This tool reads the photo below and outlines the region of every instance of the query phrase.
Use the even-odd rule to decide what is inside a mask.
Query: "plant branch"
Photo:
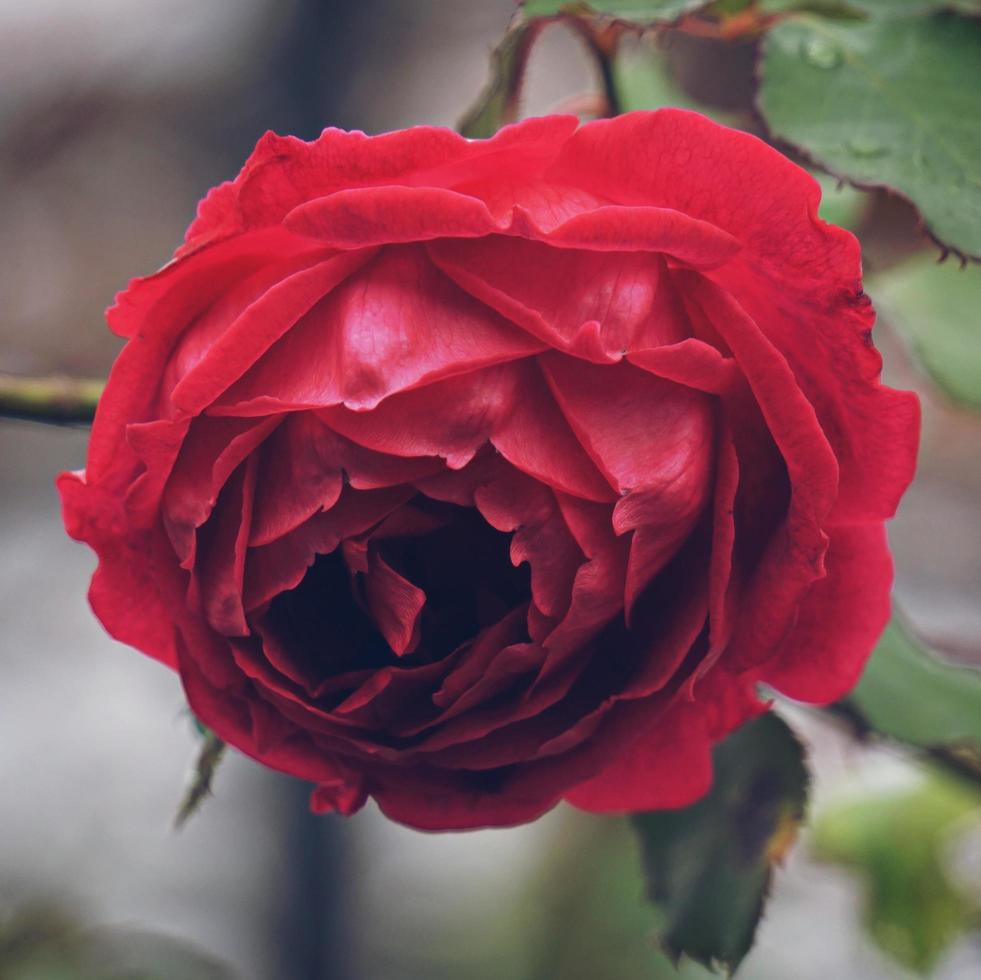
[[[0,373],[0,417],[27,419],[52,424],[80,424],[91,422],[100,396],[104,388],[104,382],[91,379],[75,379],[63,376],[29,377]]]
[[[964,745],[940,745],[925,747],[914,745],[878,732],[872,727],[856,704],[847,697],[822,709],[825,714],[846,726],[850,734],[860,742],[867,742],[872,739],[899,747],[913,755],[929,761],[952,775],[969,782],[976,788],[981,785],[981,761],[975,748]]]
[[[596,25],[591,20],[578,16],[571,16],[566,23],[580,36],[595,62],[599,75],[606,106],[605,116],[616,116],[623,111],[614,76],[614,61],[619,40],[624,30],[623,25],[618,22]]]

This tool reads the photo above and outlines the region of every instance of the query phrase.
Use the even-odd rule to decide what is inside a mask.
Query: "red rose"
[[[854,683],[888,615],[891,566],[883,527],[913,473],[918,423],[916,398],[882,387],[855,238],[815,217],[820,189],[806,173],[756,139],[683,111],[665,110],[581,125],[568,116],[530,120],[480,142],[428,127],[372,137],[329,129],[312,144],[267,134],[238,177],[209,193],[173,262],[120,295],[108,322],[128,343],[115,365],[94,424],[86,471],[60,478],[67,530],[100,554],[90,601],[109,632],[178,670],[194,713],[223,739],[270,766],[316,782],[315,809],[352,812],[370,795],[390,817],[421,828],[463,828],[528,821],[563,799],[593,811],[618,811],[687,805],[709,786],[711,744],[765,707],[753,693],[759,681],[806,702],[831,702]]]

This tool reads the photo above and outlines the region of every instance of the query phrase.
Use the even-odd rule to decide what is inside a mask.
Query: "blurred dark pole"
[[[268,129],[311,139],[343,116],[350,83],[359,59],[368,57],[373,31],[378,31],[379,4],[370,0],[355,3],[324,0],[294,0],[290,24],[279,46],[271,50],[268,68],[256,72],[253,92],[245,92],[234,133],[221,147],[236,156],[232,169],[242,161],[260,134]],[[282,897],[278,933],[279,976],[283,980],[359,980],[353,938],[356,933],[350,889],[355,878],[349,831],[342,818],[315,816],[309,810],[310,786],[297,779],[283,784],[288,797],[284,827],[285,893]]]
[[[351,890],[356,877],[350,843],[350,830],[342,817],[313,815],[309,809],[310,786],[299,780],[283,780],[281,790],[287,797],[284,813],[284,833],[285,891],[278,904],[280,911],[277,933],[277,980],[363,980],[357,967],[357,953],[352,940],[356,933]]]
[[[257,52],[262,61],[249,65],[244,85],[219,106],[211,105],[201,118],[206,130],[197,135],[214,148],[215,172],[213,183],[225,179],[240,167],[261,135],[268,130],[313,140],[329,125],[361,125],[348,119],[347,107],[354,79],[364,59],[375,62],[376,71],[385,71],[374,42],[392,29],[388,23],[394,4],[389,0],[360,0],[356,3],[333,0],[275,0],[269,3],[265,27],[271,41]]]

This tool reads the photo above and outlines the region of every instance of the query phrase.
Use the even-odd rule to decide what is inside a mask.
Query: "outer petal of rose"
[[[128,535],[119,533],[119,502],[99,488],[87,485],[82,474],[63,473],[58,480],[66,529],[74,539],[88,543],[99,555],[99,565],[91,581],[89,600],[96,615],[112,636],[175,668],[176,654],[173,609],[181,606],[187,577],[176,568],[165,536],[159,526],[143,532]]]
[[[847,693],[858,680],[866,661],[890,616],[890,589],[892,581],[892,565],[884,528],[878,526],[836,527],[830,533],[830,543],[826,559],[827,576],[813,586],[801,604],[796,623],[775,657],[759,669],[761,679],[790,697],[817,704],[831,703]]]
[[[536,352],[544,346],[481,305],[435,269],[418,246],[400,246],[386,249],[372,263],[341,285],[285,335],[242,380],[233,386],[210,411],[226,414],[261,414],[293,408],[319,408],[342,403],[358,411],[373,408],[388,394]]]
[[[880,385],[881,358],[871,341],[873,310],[856,277],[852,294],[824,294],[776,289],[753,272],[734,267],[718,277],[720,284],[731,292],[787,358],[803,391],[813,405],[837,457],[840,473],[838,498],[830,518],[831,523],[849,524],[881,521],[892,517],[915,469],[920,422],[919,402],[916,395]],[[855,269],[857,258],[847,268]]]
[[[268,310],[271,301],[262,299],[271,291],[272,304],[281,301],[288,306],[305,284],[330,282],[329,276],[345,266],[351,260],[330,261],[337,258],[336,250],[320,247],[295,253],[288,250],[282,257],[273,248],[268,251],[262,264],[254,270],[244,269],[241,277],[229,283],[225,291],[199,315],[189,321],[171,351],[160,386],[161,393],[156,405],[157,414],[168,416],[174,411],[170,395],[178,385],[202,363],[230,329],[240,329],[239,321],[243,317],[254,320],[257,312],[252,309],[258,302],[260,310]],[[207,257],[209,250],[205,250],[201,256],[178,264],[190,271]]]
[[[343,189],[392,185],[452,188],[466,183],[480,189],[483,176],[491,186],[499,185],[502,177],[526,178],[542,172],[579,122],[573,116],[550,116],[505,127],[489,140],[470,141],[445,128],[421,127],[375,136],[327,128],[318,139],[310,142],[266,133],[236,179],[213,190],[199,208],[198,217],[188,230],[185,249],[200,247],[202,242],[253,228],[279,223],[296,205]]]
[[[195,715],[222,739],[263,764],[296,777],[334,786],[358,787],[358,778],[341,760],[314,744],[306,734],[287,723],[282,724],[285,736],[270,745],[262,745],[255,729],[256,717],[253,704],[227,690],[216,690],[201,673],[192,657],[183,651],[180,658],[181,678],[188,702]],[[348,800],[349,813],[365,798],[356,792],[341,795]]]
[[[371,794],[382,811],[391,819],[417,829],[430,831],[457,830],[515,826],[533,820],[554,806],[559,801],[559,794],[554,792],[538,793],[531,785],[519,793],[509,792],[505,780],[483,774],[451,773],[439,769],[411,768],[403,770],[380,770],[367,778]]]
[[[708,790],[712,780],[711,743],[705,729],[705,719],[700,707],[682,703],[657,719],[658,723],[613,757],[612,763],[598,775],[576,786],[563,795],[574,806],[593,812],[614,813],[680,808],[694,802]]]
[[[624,204],[640,202],[678,209],[732,233],[743,245],[742,253],[712,276],[739,300],[793,365],[802,388],[815,407],[842,467],[841,488],[834,519],[844,523],[889,518],[913,471],[919,414],[913,397],[878,386],[880,361],[869,339],[873,313],[861,289],[860,250],[854,236],[817,218],[820,188],[810,175],[756,138],[717,125],[695,113],[667,108],[654,113],[635,113],[582,126],[567,143],[548,176]],[[753,172],[758,191],[747,188],[740,175]]]
[[[188,324],[207,311],[235,284],[267,263],[270,249],[283,247],[288,255],[294,237],[282,232],[268,232],[250,241],[226,242],[206,250],[194,263],[175,263],[148,280],[135,280],[106,315],[114,329],[125,336],[139,331],[139,340],[128,343],[113,365],[105,393],[97,409],[88,450],[87,471],[90,482],[98,482],[109,470],[118,470],[138,461],[125,440],[126,425],[160,418],[157,406],[162,378],[178,338]],[[309,252],[309,242],[302,248]]]
[[[665,308],[659,287],[664,263],[658,257],[640,252],[598,253],[574,249],[557,249],[537,241],[521,241],[498,236],[474,241],[434,242],[428,249],[439,267],[464,289],[551,346],[606,363],[619,359],[623,351],[681,341],[688,333],[683,310]],[[592,321],[598,324],[600,351],[594,355],[588,344],[588,326]],[[528,268],[536,269],[535,276],[527,276]]]
[[[805,171],[757,138],[717,124],[699,114],[679,109],[664,109],[654,112],[636,112],[584,125],[569,139],[547,176],[585,188],[618,204],[641,204],[673,209],[731,234],[743,247],[739,260],[760,265],[760,273],[790,283],[795,279],[831,286],[838,262],[849,262],[851,278],[857,278],[858,264],[852,235],[817,219],[818,185]],[[751,186],[745,182],[745,174],[754,174]]]
[[[784,358],[733,299],[697,275],[675,273],[687,286],[687,294],[719,329],[745,375],[769,429],[785,461],[791,489],[788,515],[767,547],[748,589],[730,656],[750,663],[767,656],[780,642],[792,623],[798,603],[813,582],[824,575],[823,558],[828,543],[823,526],[836,497],[838,471],[835,458],[810,403],[806,400]]]

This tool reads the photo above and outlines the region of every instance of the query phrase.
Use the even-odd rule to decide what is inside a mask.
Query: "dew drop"
[[[863,158],[871,158],[880,156],[887,152],[884,144],[877,140],[867,136],[857,135],[850,138],[846,141],[846,145],[849,151],[855,156]]]
[[[817,36],[812,36],[801,43],[801,56],[812,66],[826,70],[835,68],[842,62],[842,52],[835,44],[824,38]]]

